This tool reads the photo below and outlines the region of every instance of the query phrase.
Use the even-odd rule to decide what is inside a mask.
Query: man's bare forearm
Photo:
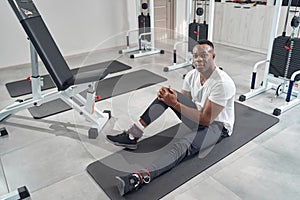
[[[204,115],[202,112],[196,109],[185,106],[185,105],[178,102],[172,107],[186,117],[193,121],[198,123],[202,125],[209,125],[211,122],[211,117],[205,116]]]

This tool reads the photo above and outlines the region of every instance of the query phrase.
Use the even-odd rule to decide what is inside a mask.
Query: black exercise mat
[[[145,70],[136,71],[117,76],[109,78],[103,80],[98,82],[96,94],[100,96],[102,100],[115,96],[146,87],[168,80],[163,77],[149,71]],[[43,118],[49,116],[66,111],[72,108],[60,99],[52,101],[48,102],[38,107],[33,107],[28,109],[32,116],[37,119]],[[82,93],[83,97],[86,93]]]
[[[236,121],[233,134],[219,143],[205,156],[195,156],[184,161],[170,171],[155,179],[149,184],[144,186],[137,191],[128,194],[123,197],[119,195],[116,183],[115,176],[123,175],[136,170],[150,162],[161,155],[178,137],[177,136],[187,131],[188,127],[181,125],[176,125],[156,135],[141,141],[138,150],[134,151],[130,151],[122,150],[111,155],[105,158],[90,164],[87,168],[88,172],[111,199],[159,199],[211,166],[227,156],[265,131],[269,128],[278,123],[279,119],[275,117],[256,110],[236,102],[235,105]]]
[[[78,68],[76,68],[71,70],[73,74],[75,74],[79,71],[81,72],[92,71],[96,69],[103,68],[108,68],[109,73],[114,73],[126,70],[131,69],[131,67],[123,63],[116,60],[112,61],[108,61],[101,63],[94,64]],[[31,84],[31,82],[25,79],[26,80],[22,80],[6,83],[6,87],[11,97],[16,97],[32,93]],[[48,89],[55,88],[56,87],[54,83],[49,75],[44,75],[40,77],[44,78],[43,79],[43,84],[42,90],[46,90]]]

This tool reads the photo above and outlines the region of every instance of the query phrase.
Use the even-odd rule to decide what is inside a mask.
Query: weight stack
[[[189,24],[189,30],[188,47],[188,51],[191,52],[192,52],[193,47],[197,44],[198,41],[203,39],[207,39],[208,35],[208,24],[194,22]]]
[[[205,24],[201,23],[198,25],[199,31],[198,30],[199,34],[199,40],[206,39],[208,38],[208,24]]]
[[[143,33],[147,33],[151,31],[150,24],[150,16],[148,13],[146,17],[142,12],[142,14],[138,16],[138,20],[139,24],[138,23],[139,31],[139,35]],[[146,40],[150,42],[151,40],[151,35],[147,35],[142,37],[142,40]]]
[[[299,70],[300,70],[300,38],[293,38],[292,40],[294,43],[293,47],[292,52],[290,63],[290,66],[287,75],[289,78],[289,80],[293,73]],[[300,75],[298,75],[295,77],[295,81],[296,81],[300,80]]]
[[[197,44],[198,28],[198,23],[194,22],[193,22],[189,24],[189,31],[188,46],[188,51],[191,52],[192,52],[193,47]]]
[[[274,75],[276,77],[280,77],[290,79],[293,73],[296,71],[300,70],[300,40],[299,38],[295,38],[291,39],[290,37],[286,36],[280,36],[274,39],[270,63],[269,72],[269,73]],[[292,51],[291,56],[290,62],[288,70],[287,69],[286,71],[287,67],[289,52]],[[295,81],[296,81],[300,80],[300,76],[296,76]],[[293,45],[291,45],[291,44],[293,40]]]

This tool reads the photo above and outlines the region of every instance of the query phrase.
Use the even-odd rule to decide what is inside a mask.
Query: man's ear
[[[215,59],[216,55],[217,54],[213,53],[213,59]]]

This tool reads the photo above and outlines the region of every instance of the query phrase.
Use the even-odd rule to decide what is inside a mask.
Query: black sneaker
[[[134,150],[135,149],[137,149],[137,139],[130,140],[132,139],[129,138],[129,134],[125,131],[122,133],[114,136],[110,135],[107,135],[107,140],[117,146],[121,146],[126,148]]]
[[[139,176],[136,174],[128,174],[130,175],[122,176],[123,177],[116,176],[117,181],[117,185],[120,195],[122,196],[127,193],[138,189],[141,185],[141,182]]]

